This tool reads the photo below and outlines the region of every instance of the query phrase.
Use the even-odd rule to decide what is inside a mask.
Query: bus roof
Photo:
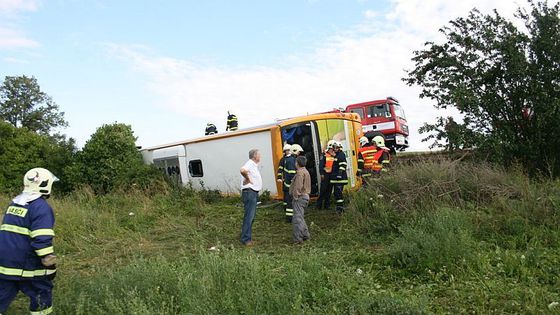
[[[269,130],[275,127],[283,127],[289,125],[312,120],[335,119],[340,119],[349,120],[357,122],[361,121],[358,115],[353,113],[322,113],[316,114],[308,115],[276,120],[276,122],[268,124],[242,129],[236,131],[206,136],[160,145],[150,147],[140,150],[143,151],[152,151],[186,144],[204,142],[218,139],[238,136],[246,134],[256,133]]]

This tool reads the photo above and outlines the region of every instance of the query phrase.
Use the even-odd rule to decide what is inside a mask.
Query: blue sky
[[[122,122],[132,125],[140,145],[146,146],[199,136],[208,120],[214,122],[220,130],[224,130],[226,110],[237,112],[242,127],[269,122],[273,119],[326,110],[345,104],[383,98],[390,95],[400,98],[408,115],[412,132],[425,121],[433,121],[437,114],[429,100],[418,100],[418,88],[405,86],[401,81],[414,49],[420,49],[423,42],[437,38],[437,29],[451,19],[466,14],[474,5],[486,11],[497,7],[507,14],[513,12],[516,5],[504,0],[489,1],[469,0],[456,4],[444,0],[330,1],[321,0],[259,1],[158,1],[0,0],[0,77],[23,74],[36,77],[44,91],[51,95],[65,113],[71,126],[63,131],[83,145],[96,128],[105,123]],[[415,131],[410,137],[414,149],[425,149]]]

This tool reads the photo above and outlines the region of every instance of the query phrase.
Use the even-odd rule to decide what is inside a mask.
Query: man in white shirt
[[[245,210],[240,240],[242,244],[249,246],[253,246],[252,237],[252,224],[254,220],[256,209],[258,193],[262,188],[262,178],[258,168],[258,164],[261,157],[260,152],[256,149],[249,150],[249,159],[241,168],[240,172],[242,176],[242,181],[241,185],[242,193],[242,199],[244,206],[244,210]]]

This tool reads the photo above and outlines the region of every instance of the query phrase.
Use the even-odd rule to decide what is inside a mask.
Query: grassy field
[[[351,201],[345,214],[339,217],[332,211],[309,209],[306,218],[313,240],[301,246],[291,244],[291,226],[284,222],[281,208],[268,205],[258,209],[253,232],[256,247],[246,249],[237,242],[243,211],[239,199],[223,198],[210,191],[196,193],[187,189],[172,189],[155,193],[136,192],[99,196],[84,191],[50,201],[57,213],[55,247],[61,259],[55,289],[55,307],[58,314],[387,314],[460,313],[493,314],[512,313],[560,314],[560,307],[550,303],[560,302],[560,182],[552,180],[531,181],[518,171],[505,171],[482,164],[461,163],[439,160],[398,167],[381,182],[350,196]],[[21,295],[7,314],[27,314],[27,300]],[[1,196],[0,203],[7,204],[8,196]]]

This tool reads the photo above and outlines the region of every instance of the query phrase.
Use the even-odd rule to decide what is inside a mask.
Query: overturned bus
[[[349,183],[345,189],[357,189],[360,185],[359,180],[356,176],[359,138],[363,133],[359,115],[352,113],[324,113],[284,119],[271,124],[167,144],[151,147],[141,150],[145,163],[153,164],[164,172],[180,185],[191,185],[196,189],[216,189],[225,194],[239,194],[241,179],[239,172],[240,168],[248,159],[248,150],[257,149],[261,152],[261,161],[259,167],[263,181],[263,191],[269,191],[273,198],[282,198],[282,187],[276,180],[276,174],[284,143],[301,145],[308,160],[307,166],[312,180],[312,189],[311,196],[317,196],[320,190],[319,161],[328,141],[333,139],[341,142],[348,161],[347,171]]]

